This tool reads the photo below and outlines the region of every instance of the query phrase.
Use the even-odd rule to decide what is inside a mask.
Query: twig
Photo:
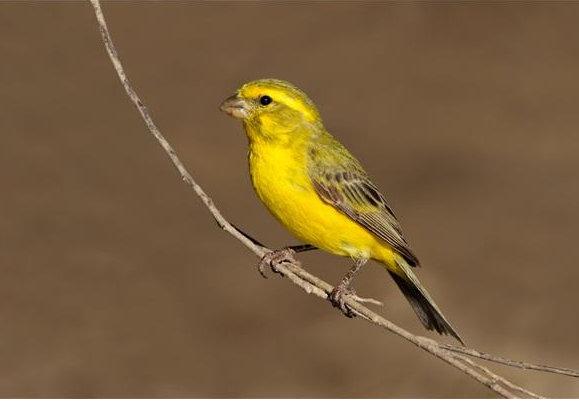
[[[552,373],[574,377],[579,377],[579,371],[566,368],[553,367],[546,365],[538,364],[534,364],[526,362],[512,360],[504,357],[496,356],[476,350],[454,345],[446,344],[439,345],[443,348],[456,353],[467,355],[481,359],[509,366],[527,370],[533,370]]]
[[[457,357],[463,360],[468,364],[475,368],[480,370],[497,382],[502,384],[513,390],[525,395],[530,398],[546,398],[539,395],[521,387],[517,385],[498,375],[486,367],[482,365],[477,364],[467,357],[463,355],[457,356]]]
[[[242,243],[261,259],[270,250],[240,231],[227,221],[215,206],[212,200],[198,184],[180,161],[172,147],[164,137],[154,123],[147,109],[131,85],[125,73],[109,32],[100,4],[99,0],[89,0],[93,6],[104,45],[121,82],[127,94],[140,113],[149,131],[157,140],[169,157],[182,178],[202,200],[220,227]],[[538,398],[540,396],[513,384],[484,367],[473,362],[463,355],[465,350],[452,349],[433,340],[415,335],[396,325],[350,297],[344,302],[356,315],[405,339],[420,348],[437,357],[473,378],[501,396],[508,398],[516,398],[515,394],[510,391],[514,389],[527,395]],[[274,266],[276,272],[287,278],[307,293],[312,294],[320,298],[326,299],[334,287],[306,271],[296,263],[282,262]],[[551,368],[562,371],[556,373],[561,373],[567,369]],[[482,355],[486,355],[474,350],[469,350]],[[504,358],[493,357],[493,361]],[[524,368],[531,368],[529,363]],[[510,366],[524,367],[514,364]],[[483,357],[478,355],[472,356]]]

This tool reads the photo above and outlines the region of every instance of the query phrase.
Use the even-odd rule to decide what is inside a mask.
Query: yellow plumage
[[[268,79],[251,82],[241,87],[236,94],[224,102],[222,109],[231,115],[242,120],[249,142],[249,165],[252,182],[258,196],[275,217],[297,238],[331,253],[359,260],[373,259],[382,263],[388,270],[426,327],[442,333],[448,333],[460,339],[411,270],[419,262],[403,237],[400,226],[381,194],[370,180],[358,161],[337,141],[325,129],[315,105],[301,90],[284,81]]]
[[[305,156],[307,152],[302,142],[286,146],[281,146],[258,140],[253,140],[250,145],[249,157],[250,173],[253,185],[259,197],[277,219],[294,235],[305,242],[335,254],[357,258],[370,258],[381,259],[384,253],[394,255],[390,249],[379,241],[365,229],[327,203],[322,201],[315,191],[305,171]]]

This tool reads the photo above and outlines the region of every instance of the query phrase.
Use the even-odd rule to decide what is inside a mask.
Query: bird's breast
[[[307,164],[305,158],[301,156],[298,150],[279,147],[272,147],[265,149],[252,145],[249,155],[250,175],[257,194],[262,201],[275,216],[280,218],[282,214],[293,213],[298,213],[303,206],[314,193],[307,172]]]

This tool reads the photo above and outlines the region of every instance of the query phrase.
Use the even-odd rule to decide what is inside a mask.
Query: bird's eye
[[[259,97],[259,101],[261,105],[265,106],[269,105],[272,101],[272,99],[270,96],[266,95]]]

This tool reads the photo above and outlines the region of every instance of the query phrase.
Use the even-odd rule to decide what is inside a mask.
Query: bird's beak
[[[249,105],[244,99],[240,98],[236,95],[232,95],[223,101],[220,107],[220,110],[233,117],[239,119],[243,119],[249,116]]]

